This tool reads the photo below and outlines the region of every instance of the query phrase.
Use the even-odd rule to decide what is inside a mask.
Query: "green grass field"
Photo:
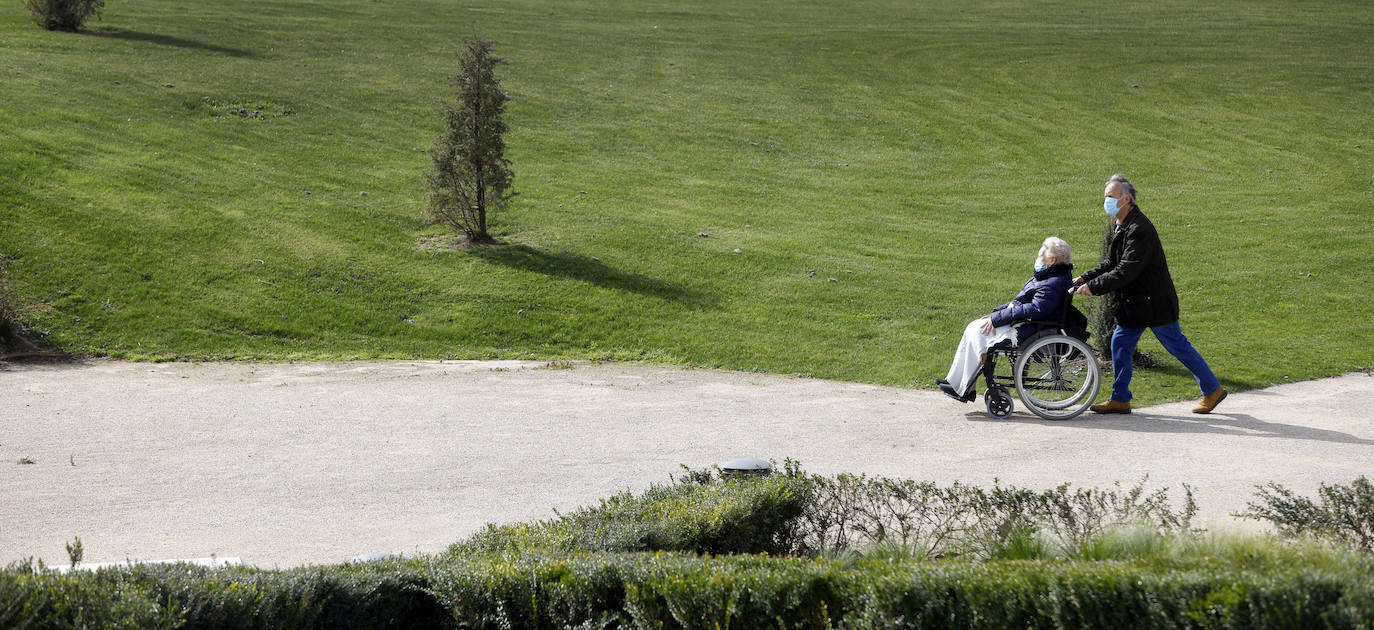
[[[314,1],[197,3],[112,0],[88,34],[52,33],[35,27],[19,1],[0,4],[0,242],[28,325],[58,349],[142,359],[609,358],[764,371],[919,387],[944,374],[962,325],[1017,293],[1044,236],[1060,235],[1074,246],[1080,270],[1094,264],[1102,222],[1101,188],[1108,175],[1123,170],[1141,189],[1141,204],[1161,232],[1182,302],[1184,329],[1229,388],[1244,389],[1374,367],[1374,246],[1374,15],[1367,2],[771,2]],[[498,43],[518,198],[496,227],[508,247],[460,251],[421,218],[424,173],[462,40],[475,35]],[[1138,403],[1196,396],[1191,377],[1151,339],[1141,347],[1166,359],[1161,368],[1136,372]]]

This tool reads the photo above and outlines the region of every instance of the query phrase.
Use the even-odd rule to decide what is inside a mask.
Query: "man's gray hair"
[[[1122,193],[1130,195],[1132,204],[1134,204],[1138,199],[1138,193],[1136,189],[1128,179],[1121,173],[1116,173],[1109,180],[1109,182],[1120,182],[1122,189]]]

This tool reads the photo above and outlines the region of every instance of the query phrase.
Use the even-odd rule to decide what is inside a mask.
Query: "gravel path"
[[[80,535],[88,562],[227,556],[265,567],[340,562],[367,552],[432,553],[490,523],[548,518],[627,488],[638,490],[679,473],[679,463],[699,468],[741,456],[799,460],[811,473],[849,472],[981,484],[1106,486],[1149,478],[1149,487],[1193,485],[1207,526],[1224,528],[1257,526],[1229,515],[1244,508],[1256,485],[1275,480],[1303,493],[1374,473],[1374,377],[1364,373],[1231,395],[1212,416],[1192,415],[1190,402],[1139,409],[1132,415],[1047,422],[1021,411],[1001,422],[986,416],[980,403],[964,406],[934,392],[769,375],[616,364],[550,369],[531,362],[403,362],[326,364],[159,364],[96,361],[75,365],[0,365],[0,564],[33,556],[52,564],[66,563],[65,543]]]

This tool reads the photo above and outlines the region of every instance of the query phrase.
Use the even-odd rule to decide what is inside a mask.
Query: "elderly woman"
[[[989,348],[1008,339],[1019,345],[1039,328],[1025,320],[1058,320],[1068,291],[1072,284],[1072,269],[1070,248],[1066,242],[1056,237],[1048,237],[1043,243],[1036,257],[1033,276],[1013,300],[995,308],[990,315],[973,321],[966,327],[947,377],[934,381],[944,393],[961,402],[969,402],[975,398],[974,386]]]

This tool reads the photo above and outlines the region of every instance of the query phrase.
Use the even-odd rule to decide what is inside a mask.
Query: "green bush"
[[[561,555],[497,554],[472,558],[435,573],[434,591],[440,601],[451,602],[455,622],[466,628],[545,627],[720,628],[730,627],[875,628],[908,627],[977,628],[1074,627],[1131,628],[1202,628],[1366,627],[1372,611],[1371,586],[1362,573],[1371,568],[1367,562],[1333,569],[1266,564],[1252,569],[1220,562],[1158,563],[936,562],[874,560],[850,567],[826,560],[749,556],[703,557],[674,554],[583,554]]]
[[[452,602],[453,617],[462,627],[481,628],[590,627],[671,628],[829,627],[840,599],[832,587],[838,569],[830,562],[750,556],[703,556],[661,553],[541,555],[498,554],[471,558],[435,573],[434,591],[441,601]]]
[[[413,562],[368,563],[274,571],[245,568],[211,569],[181,565],[159,565],[62,574],[14,566],[0,573],[0,628],[125,628],[245,629],[264,628],[395,628],[439,627],[445,624],[449,612],[426,591],[429,581],[426,565]]]
[[[782,474],[760,478],[727,478],[701,470],[638,495],[623,492],[592,507],[542,523],[489,528],[436,558],[270,571],[249,568],[209,569],[180,565],[127,568],[64,574],[18,565],[0,572],[0,628],[98,627],[237,628],[871,628],[914,627],[967,628],[1079,627],[1162,628],[1370,628],[1374,617],[1374,556],[1314,543],[1288,544],[1273,538],[1235,539],[1200,535],[1187,527],[1194,508],[1190,492],[1181,512],[1170,507],[1163,490],[1147,494],[1141,484],[1129,489],[1095,490],[946,487],[880,478],[805,475],[790,461]],[[930,545],[932,531],[950,542]]]
[[[849,627],[878,627],[1025,628],[1031,627],[1162,628],[1191,627],[1218,628],[1363,627],[1368,623],[1370,585],[1357,575],[1368,566],[1351,567],[1338,576],[1325,570],[1277,565],[1254,570],[1196,561],[1180,565],[1160,564],[1006,562],[875,565],[866,567],[862,594],[857,594],[847,619]]]
[[[1139,523],[1161,532],[1187,531],[1197,509],[1190,488],[1184,485],[1185,497],[1181,510],[1171,507],[1166,488],[1146,493],[1143,480],[1129,489],[1071,489],[1068,483],[1044,492],[995,484],[991,490],[956,483],[944,488],[929,482],[844,475],[809,478],[815,499],[800,519],[800,531],[789,536],[798,541],[797,553],[814,554],[887,542],[913,546],[919,557],[929,559],[965,556],[984,558],[1024,557],[1040,548],[1042,536],[1049,536],[1057,546],[1078,550],[1109,529]]]
[[[1144,480],[1129,489],[1072,489],[1066,484],[1044,492],[995,484],[992,490],[958,484],[942,487],[929,482],[849,475],[827,477],[806,474],[789,461],[782,474],[759,478],[724,478],[709,471],[690,471],[674,484],[655,486],[639,495],[624,492],[553,520],[491,527],[451,547],[449,553],[460,555],[501,551],[596,551],[605,552],[672,551],[703,553],[761,553],[815,556],[878,545],[903,546],[915,558],[932,559],[958,557],[991,558],[1041,557],[1052,547],[1070,558],[1092,553],[1079,550],[1108,530],[1138,524],[1157,532],[1187,531],[1197,508],[1187,485],[1182,509],[1172,508],[1165,488],[1145,493]]]
[[[449,548],[452,555],[499,551],[680,551],[698,553],[786,553],[795,548],[798,518],[812,501],[812,479],[798,474],[751,478],[724,478],[707,473],[688,473],[678,483],[654,486],[638,496],[624,491],[591,507],[586,507],[553,520],[491,527]]]
[[[180,610],[173,604],[164,604],[150,590],[147,584],[128,581],[125,575],[110,572],[59,574],[48,570],[32,571],[28,567],[12,566],[0,572],[0,628],[114,628],[180,628],[183,620]]]
[[[1353,546],[1367,552],[1374,552],[1374,485],[1362,475],[1348,486],[1321,484],[1318,493],[1320,501],[1316,503],[1305,497],[1298,496],[1283,486],[1273,483],[1259,487],[1259,502],[1249,502],[1248,509],[1240,516],[1272,522],[1281,534],[1289,536],[1306,535]]]
[[[26,0],[25,5],[30,11],[34,21],[47,30],[76,31],[82,27],[87,19],[93,15],[98,18],[105,5],[105,0]]]
[[[976,628],[1071,627],[1152,628],[1368,628],[1374,616],[1374,559],[1358,554],[1297,557],[1261,554],[1241,562],[1223,557],[1131,562],[927,561],[870,557],[851,564],[822,559],[656,553],[520,553],[505,551],[426,562],[416,561],[272,571],[241,568],[213,570],[181,565],[60,574],[15,566],[0,572],[0,627],[11,628],[608,628],[880,628],[903,627]]]

